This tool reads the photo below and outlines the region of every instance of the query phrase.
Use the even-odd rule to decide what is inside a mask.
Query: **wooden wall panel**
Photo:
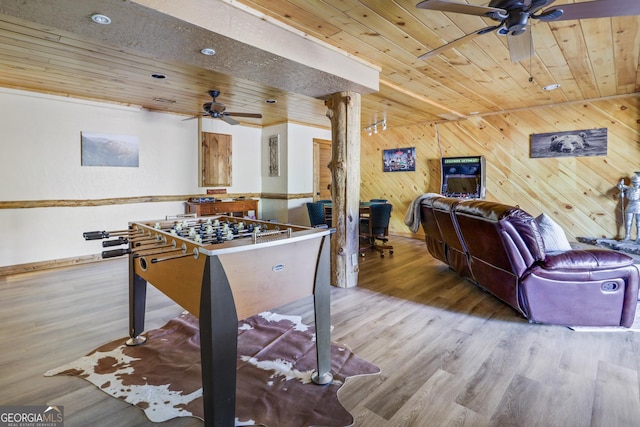
[[[381,197],[388,199],[395,205],[389,233],[400,235],[412,235],[404,223],[404,218],[411,200],[424,192],[438,192],[440,184],[440,156],[485,155],[487,166],[487,199],[520,206],[534,216],[544,212],[550,215],[564,228],[569,239],[574,241],[577,236],[585,236],[615,238],[623,232],[619,196],[616,185],[622,178],[627,180],[636,171],[640,171],[640,95],[634,95],[524,110],[444,123],[394,127],[391,119],[387,130],[370,136],[363,132],[361,147],[361,196],[363,200]],[[603,127],[608,128],[608,151],[606,156],[538,158],[530,158],[530,134],[535,133],[559,132]],[[383,173],[381,152],[385,149],[416,146],[417,162],[416,172]],[[422,230],[415,237],[423,238]]]

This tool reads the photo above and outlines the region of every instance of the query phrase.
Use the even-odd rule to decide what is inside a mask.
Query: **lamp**
[[[367,131],[369,136],[373,135],[371,134],[373,133],[377,134],[378,132],[378,126],[381,125],[383,131],[386,130],[387,125],[386,122],[386,118],[385,118],[370,125],[364,128],[365,131]]]

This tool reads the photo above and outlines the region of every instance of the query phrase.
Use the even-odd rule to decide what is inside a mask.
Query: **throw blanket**
[[[407,225],[413,233],[417,232],[419,228],[421,223],[420,218],[420,209],[421,201],[428,198],[437,197],[442,197],[442,194],[432,193],[426,193],[415,198],[410,204],[404,219],[405,225]]]
[[[338,401],[337,392],[347,377],[379,373],[379,368],[360,358],[345,347],[331,343],[331,370],[335,379],[330,385],[320,386],[311,382],[311,375],[316,366],[314,328],[303,324],[299,316],[287,316],[264,312],[239,322],[236,409],[236,426],[256,424],[269,427],[344,426],[353,425],[353,417]],[[186,313],[168,322],[164,327],[146,333],[148,340],[143,346],[127,347],[124,338],[106,344],[80,359],[47,372],[44,376],[63,375],[79,376],[92,383],[108,394],[141,408],[152,422],[161,422],[181,416],[203,417],[198,319]]]

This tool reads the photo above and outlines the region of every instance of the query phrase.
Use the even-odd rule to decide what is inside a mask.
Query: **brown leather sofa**
[[[428,250],[436,258],[444,262],[461,275],[508,304],[532,322],[576,326],[631,326],[634,320],[638,297],[639,269],[628,255],[605,249],[578,249],[551,251],[546,250],[540,230],[535,218],[520,208],[482,200],[467,200],[433,196],[422,199],[420,203],[420,218]]]

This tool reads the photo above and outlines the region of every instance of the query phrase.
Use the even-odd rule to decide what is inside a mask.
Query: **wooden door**
[[[203,132],[200,151],[201,186],[231,186],[232,178],[232,172],[231,168],[232,162],[232,140],[231,135]]]
[[[330,187],[331,181],[331,172],[327,165],[330,163],[332,154],[331,149],[331,140],[314,139],[314,201],[331,199],[331,191]]]

